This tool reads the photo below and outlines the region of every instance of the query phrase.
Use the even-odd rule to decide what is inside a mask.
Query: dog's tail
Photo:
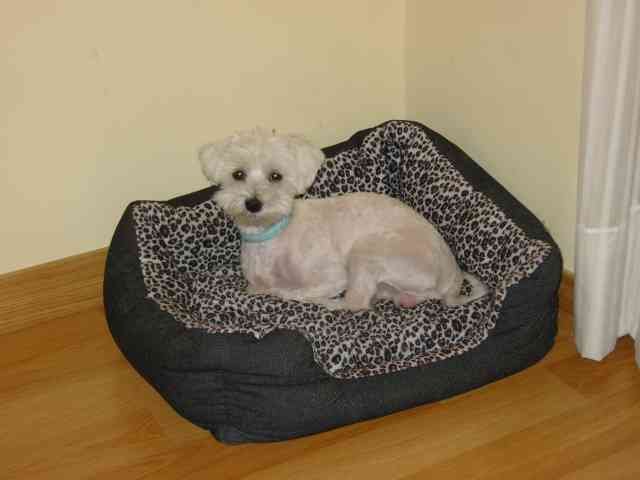
[[[467,272],[462,272],[463,281],[464,279],[472,286],[471,295],[461,295],[459,291],[447,293],[444,298],[445,303],[450,306],[456,305],[460,305],[472,302],[483,297],[489,293],[489,288],[476,276]]]

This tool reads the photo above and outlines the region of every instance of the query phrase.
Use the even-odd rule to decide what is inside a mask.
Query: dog
[[[374,193],[355,193],[321,199],[299,199],[312,184],[325,159],[323,152],[301,136],[256,128],[204,146],[198,151],[202,171],[209,181],[219,187],[213,199],[235,222],[241,233],[241,266],[251,293],[275,295],[285,299],[320,304],[331,310],[343,309],[353,311],[370,309],[377,299],[392,300],[398,307],[411,308],[428,299],[439,299],[449,306],[464,304],[478,299],[489,293],[486,285],[476,276],[461,271],[451,250],[436,229],[421,215],[400,201],[386,195]],[[460,294],[464,278],[472,285],[472,293],[466,296]]]

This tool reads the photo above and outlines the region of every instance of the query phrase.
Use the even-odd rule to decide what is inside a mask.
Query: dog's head
[[[315,147],[302,136],[291,134],[281,134],[257,128],[250,131],[241,132],[220,141],[203,146],[199,153],[202,170],[211,183],[220,187],[215,196],[216,202],[242,227],[264,227],[272,224],[291,212],[294,197],[302,194],[309,188],[325,158],[321,150]]]

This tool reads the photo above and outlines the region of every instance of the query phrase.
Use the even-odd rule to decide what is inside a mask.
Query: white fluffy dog
[[[392,299],[398,306],[410,308],[427,299],[441,299],[448,305],[457,305],[478,299],[487,293],[487,288],[475,277],[460,270],[451,251],[436,229],[419,214],[401,202],[385,195],[370,193],[357,193],[323,199],[302,200],[296,198],[309,188],[325,158],[320,150],[298,135],[281,135],[261,129],[254,129],[202,147],[199,155],[203,172],[210,182],[220,187],[213,199],[236,221],[242,235],[241,264],[251,293],[276,295],[283,298],[321,304],[331,309],[361,310],[370,308],[375,299]],[[460,291],[464,277],[471,283],[473,290],[471,296],[461,296]]]

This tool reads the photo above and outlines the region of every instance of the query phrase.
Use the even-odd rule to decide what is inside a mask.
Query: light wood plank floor
[[[76,268],[40,269],[0,278],[0,322],[14,326],[0,334],[0,479],[83,479],[87,478],[156,479],[239,478],[262,479],[447,479],[496,478],[505,479],[552,478],[579,479],[640,478],[640,372],[634,364],[632,340],[622,338],[614,352],[602,364],[578,358],[571,332],[572,318],[566,311],[561,314],[559,335],[553,351],[539,364],[515,376],[452,399],[310,437],[279,443],[229,447],[216,442],[211,436],[178,417],[123,359],[108,333],[100,299],[99,276],[103,253]],[[74,279],[78,279],[81,302],[73,294]],[[57,287],[63,298],[51,300]],[[24,316],[27,327],[16,330]]]

